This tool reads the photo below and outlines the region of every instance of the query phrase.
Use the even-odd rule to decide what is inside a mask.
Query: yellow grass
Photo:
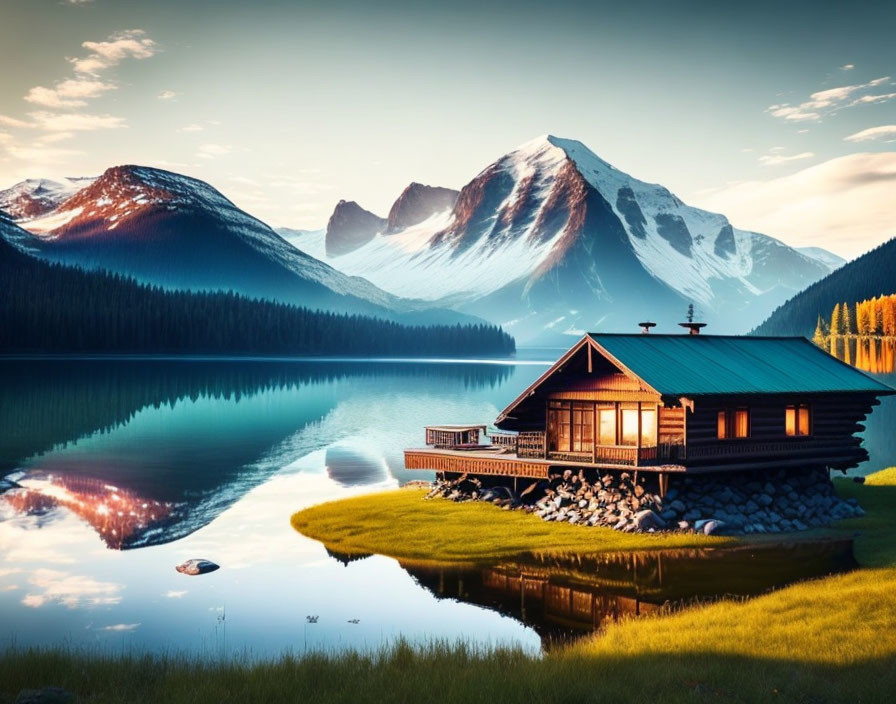
[[[423,500],[424,490],[404,489],[346,499],[314,506],[292,515],[292,525],[300,533],[324,543],[331,551],[350,554],[380,554],[416,562],[474,562],[517,556],[523,553],[558,554],[590,554],[602,552],[695,547],[731,543],[735,539],[683,534],[648,534],[624,533],[601,527],[588,528],[561,523],[546,522],[535,516],[518,511],[504,511],[490,504],[472,502],[456,503],[443,499]]]

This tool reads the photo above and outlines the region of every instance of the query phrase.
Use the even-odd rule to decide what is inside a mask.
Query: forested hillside
[[[771,335],[799,335],[812,336],[820,315],[827,320],[835,305],[844,301],[857,302],[896,292],[896,239],[891,239],[873,250],[838,269],[795,296],[774,311],[770,317],[754,330],[754,334]]]
[[[364,316],[328,313],[226,293],[173,292],[142,285],[122,276],[99,272],[89,272],[37,260],[0,241],[0,353],[113,353],[218,355],[439,356],[506,355],[516,348],[512,337],[492,325],[408,326]]]

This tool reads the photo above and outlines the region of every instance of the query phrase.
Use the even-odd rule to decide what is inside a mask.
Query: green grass
[[[523,553],[556,554],[586,554],[651,549],[663,549],[719,545],[734,542],[732,538],[682,534],[648,534],[624,533],[601,527],[588,528],[561,523],[546,522],[533,515],[517,511],[503,511],[490,504],[474,502],[457,503],[442,499],[423,501],[424,490],[404,489],[340,500],[311,507],[292,515],[292,526],[307,537],[323,542],[330,551],[351,555],[382,554],[411,562],[470,563],[517,556]]]
[[[178,657],[131,658],[52,651],[8,651],[0,660],[0,703],[11,701],[20,688],[54,684],[66,687],[88,702],[352,702],[570,702],[793,702],[815,704],[893,701],[896,677],[896,468],[871,476],[865,485],[837,481],[838,493],[857,497],[869,515],[838,524],[833,533],[856,534],[856,556],[863,567],[851,573],[802,583],[747,601],[727,601],[696,607],[675,614],[624,621],[564,649],[536,658],[514,650],[475,651],[462,644],[436,644],[426,647],[398,644],[374,654],[349,653],[286,658],[267,664],[204,664]],[[480,505],[425,502],[431,517],[461,531],[454,543],[414,535],[423,529],[402,521],[416,515],[406,504],[423,503],[416,492],[397,492],[386,495],[398,503],[398,511],[382,516],[362,514],[355,530],[338,530],[340,546],[347,552],[371,551],[370,532],[383,524],[387,546],[405,540],[399,549],[415,556],[448,555],[459,561],[519,553],[519,545],[549,551],[625,549],[616,538],[571,526],[544,524],[537,519]],[[327,518],[314,524],[314,530],[338,529],[330,507],[297,513],[293,525],[311,527],[311,518]],[[350,505],[352,509],[383,507],[383,496],[374,496]],[[618,540],[634,539],[630,549],[643,549],[645,536],[618,535]],[[358,517],[347,512],[341,523],[354,523]],[[670,547],[663,537],[651,546]]]

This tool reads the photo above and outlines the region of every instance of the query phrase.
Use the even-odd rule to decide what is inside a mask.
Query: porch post
[[[637,426],[638,430],[637,435],[637,441],[635,463],[635,467],[639,466],[640,460],[641,441],[642,429],[642,419],[641,415],[642,405],[640,400],[637,405],[637,420],[638,418]]]

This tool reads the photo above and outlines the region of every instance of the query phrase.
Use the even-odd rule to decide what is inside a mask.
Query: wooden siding
[[[660,406],[658,417],[658,444],[684,444],[685,430],[685,409],[681,407],[675,408],[668,408]]]
[[[687,416],[687,462],[688,466],[725,465],[731,463],[773,467],[799,460],[806,466],[815,465],[847,470],[868,457],[859,440],[854,434],[864,429],[862,422],[877,402],[870,395],[845,397],[808,395],[798,398],[736,398],[706,398],[696,402],[694,411]],[[719,411],[745,407],[749,412],[749,435],[745,438],[718,439],[717,422]],[[785,430],[785,410],[787,406],[806,402],[811,408],[811,429],[809,436],[787,436]]]
[[[583,391],[571,390],[554,392],[549,395],[549,400],[565,400],[607,402],[633,402],[658,403],[658,395],[644,391],[581,390]]]

